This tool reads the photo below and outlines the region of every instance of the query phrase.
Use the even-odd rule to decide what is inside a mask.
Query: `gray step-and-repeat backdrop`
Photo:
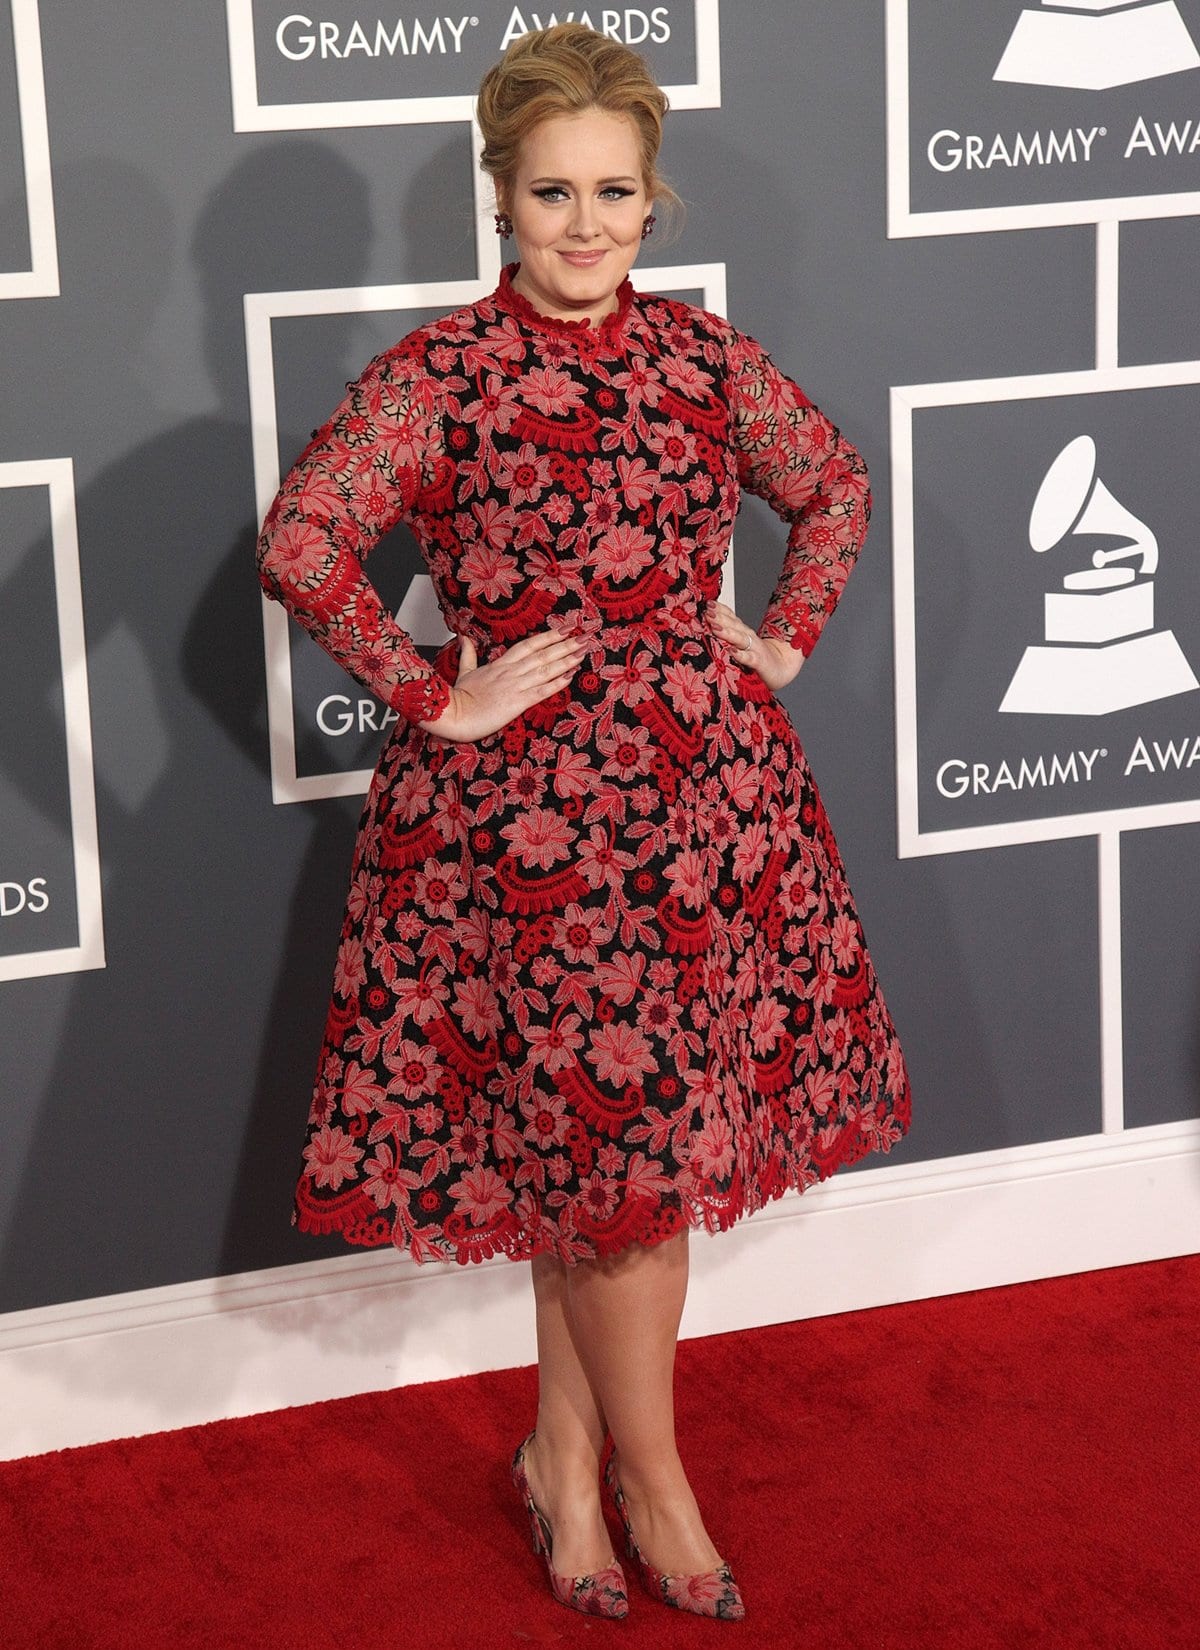
[[[554,15],[493,0],[456,13],[404,0],[261,0],[106,7],[0,0],[0,1312],[346,1253],[290,1229],[290,1203],[358,808],[387,717],[260,597],[251,556],[257,519],[280,474],[369,355],[419,322],[493,286],[499,253],[476,172],[471,92],[506,40]],[[673,0],[574,13],[642,48],[673,99],[663,162],[692,209],[680,240],[647,242],[637,282],[719,308],[759,338],[862,448],[874,475],[877,514],[842,607],[811,663],[784,695],[822,783],[913,1072],[915,1125],[895,1156],[913,1162],[1193,1118],[1200,1068],[1200,939],[1189,875],[1200,841],[1200,307],[1200,0],[800,0]],[[748,500],[731,560],[735,605],[756,623],[782,558],[782,525]],[[398,536],[371,563],[384,594],[430,656],[445,635],[413,545]]]

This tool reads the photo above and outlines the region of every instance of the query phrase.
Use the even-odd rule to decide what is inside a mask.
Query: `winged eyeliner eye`
[[[548,185],[539,188],[535,188],[533,192],[538,198],[549,199],[553,196],[565,194],[567,192],[559,185]],[[625,186],[613,185],[605,188],[601,193],[607,195],[614,195],[620,198],[624,198],[633,194],[633,190]]]

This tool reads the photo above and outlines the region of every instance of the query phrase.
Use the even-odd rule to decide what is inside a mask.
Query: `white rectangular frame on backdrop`
[[[894,614],[897,768],[898,853],[899,859],[1164,826],[1200,821],[1200,800],[1115,808],[1038,819],[922,832],[919,818],[918,719],[916,678],[915,511],[913,412],[923,409],[1200,384],[1200,362],[1180,362],[1019,377],[892,387],[891,394]]]
[[[72,843],[76,892],[78,943],[73,946],[0,957],[0,982],[105,967],[105,962],[90,709],[72,459],[68,458],[0,463],[0,488],[47,488],[49,495],[58,636],[61,660]]]
[[[38,4],[38,0],[11,0],[11,9],[18,110],[23,157],[23,171],[31,262],[29,270],[0,271],[0,300],[59,296],[60,287]]]
[[[464,121],[473,119],[475,98],[466,94],[387,99],[371,99],[262,105],[259,101],[254,28],[253,0],[226,0],[234,131],[241,132],[336,128],[377,125]],[[674,109],[717,108],[721,102],[719,0],[691,0],[695,10],[696,78],[691,83],[664,88]]]
[[[247,294],[244,299],[250,408],[257,511],[261,522],[281,482],[272,321],[282,318],[398,310],[453,309],[488,294],[496,283],[489,276],[470,280],[287,292]],[[305,776],[298,775],[288,614],[281,605],[263,595],[263,615],[273,802],[283,804],[366,793],[372,770],[353,770]],[[699,290],[703,295],[702,307],[724,317],[726,305],[726,266],[722,263],[634,269],[630,278],[639,291],[662,293]],[[732,552],[726,562],[722,599],[732,602]]]
[[[909,0],[886,0],[886,94],[887,116],[888,234],[891,239],[1123,221],[1200,214],[1200,192],[1182,192],[979,208],[965,208],[913,213],[911,206],[910,165]]]

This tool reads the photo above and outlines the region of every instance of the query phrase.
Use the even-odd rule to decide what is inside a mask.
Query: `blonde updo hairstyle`
[[[485,140],[480,164],[496,185],[498,200],[512,195],[523,140],[545,119],[596,109],[632,120],[638,139],[645,187],[656,208],[677,219],[682,216],[682,201],[656,168],[668,100],[637,51],[578,22],[566,22],[524,34],[511,42],[502,58],[485,73],[478,94],[477,117]]]

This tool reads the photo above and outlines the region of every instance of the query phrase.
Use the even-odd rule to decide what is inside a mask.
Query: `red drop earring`
[[[643,222],[641,232],[641,238],[645,240],[652,232],[656,219],[655,215],[652,213],[647,215]]]
[[[497,212],[495,216],[495,225],[497,234],[503,238],[510,238],[513,233],[513,226],[511,218],[507,213]]]

